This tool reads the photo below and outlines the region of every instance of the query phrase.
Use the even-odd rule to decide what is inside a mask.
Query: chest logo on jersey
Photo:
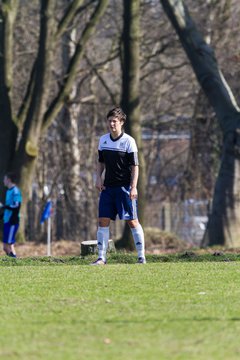
[[[119,149],[125,149],[126,142],[120,142],[119,147]]]

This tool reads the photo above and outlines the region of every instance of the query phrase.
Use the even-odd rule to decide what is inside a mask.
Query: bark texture
[[[140,167],[138,185],[138,210],[140,222],[143,224],[143,220],[145,197],[145,185],[146,181],[145,176],[145,166],[142,148],[142,135],[140,117],[140,67],[140,0],[124,0],[124,17],[123,40],[122,74],[122,98],[121,105],[127,115],[127,120],[125,128],[127,133],[135,139],[138,147],[138,151]],[[130,250],[135,248],[128,225],[126,225],[124,229],[123,235],[119,245]]]
[[[212,245],[222,245],[236,247],[240,246],[240,204],[239,200],[240,186],[239,158],[240,150],[240,137],[239,133],[240,123],[240,110],[230,89],[223,75],[218,66],[213,49],[206,43],[191,17],[186,6],[182,0],[161,0],[164,9],[177,33],[198,80],[204,92],[214,109],[223,134],[223,144],[221,164],[214,192],[212,208],[207,227],[202,244],[203,246]]]

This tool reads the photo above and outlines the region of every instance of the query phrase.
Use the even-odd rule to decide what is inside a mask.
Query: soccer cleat
[[[16,254],[15,254],[12,252],[11,252],[7,254],[8,256],[13,258],[17,258]]]
[[[145,257],[139,257],[137,263],[140,264],[146,264],[146,260]]]
[[[97,260],[90,264],[93,265],[106,265],[106,260],[105,262],[102,258],[98,258]]]

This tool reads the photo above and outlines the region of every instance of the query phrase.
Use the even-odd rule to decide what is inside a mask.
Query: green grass
[[[158,255],[147,255],[147,263],[166,262],[219,262],[240,261],[240,252],[227,252],[223,251],[207,252],[206,251],[202,253],[197,251],[187,251],[182,253],[177,253]],[[37,266],[48,265],[46,266],[55,265],[87,265],[94,260],[96,260],[96,256],[81,257],[81,256],[43,257],[38,256],[34,257],[23,258],[15,259],[9,257],[3,256],[0,259],[0,266],[27,266],[25,265]],[[117,252],[109,254],[108,259],[108,264],[136,264],[136,254],[132,253]]]
[[[240,359],[240,348],[238,336],[240,329],[240,267],[238,255],[228,254],[213,256],[209,254],[201,255],[184,255],[148,256],[148,265],[135,265],[136,256],[130,255],[114,255],[109,256],[109,265],[104,267],[84,266],[92,259],[68,258],[44,258],[12,259],[0,258],[0,286],[1,292],[0,303],[1,327],[0,346],[0,359],[56,359],[123,360],[180,359],[186,360],[203,359]]]

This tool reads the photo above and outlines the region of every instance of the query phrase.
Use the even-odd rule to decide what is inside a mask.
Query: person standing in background
[[[21,190],[16,186],[16,175],[13,173],[7,173],[4,177],[3,183],[7,188],[5,200],[5,204],[0,203],[0,208],[4,209],[3,218],[3,249],[6,254],[11,257],[16,258],[15,246],[14,245],[16,241],[15,237],[19,227],[20,215],[19,217],[22,200]]]

